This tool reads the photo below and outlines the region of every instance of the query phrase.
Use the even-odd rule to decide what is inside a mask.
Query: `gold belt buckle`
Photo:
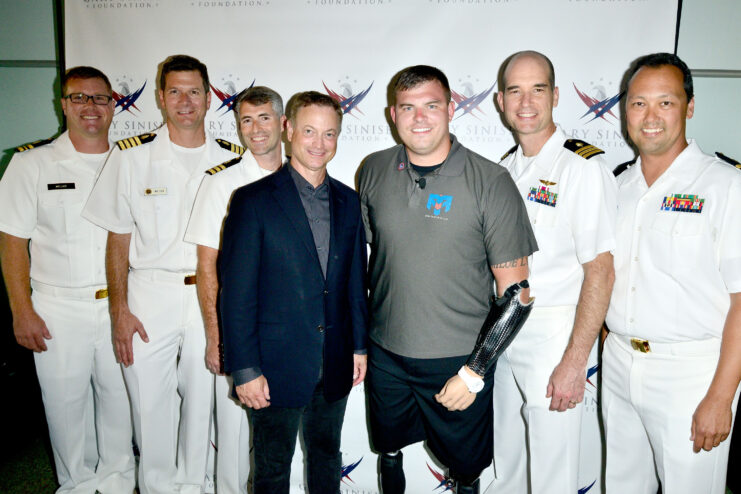
[[[631,345],[633,349],[642,353],[648,353],[651,351],[650,346],[648,341],[636,338],[631,338]]]
[[[95,292],[95,299],[102,299],[107,298],[109,294],[107,288],[102,288],[104,289],[100,289]]]
[[[189,275],[184,277],[184,284],[187,285],[192,285],[196,284],[196,275]]]

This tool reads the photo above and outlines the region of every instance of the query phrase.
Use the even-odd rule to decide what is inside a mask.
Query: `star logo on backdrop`
[[[132,108],[140,112],[141,110],[137,107],[135,103],[141,95],[146,85],[146,79],[140,88],[132,90],[133,84],[133,79],[127,76],[123,76],[116,79],[115,82],[116,87],[118,87],[118,91],[114,90],[112,92],[112,96],[115,102],[116,115],[126,111],[134,115]]]
[[[599,81],[591,83],[591,87],[589,91],[582,91],[573,83],[574,88],[578,96],[587,107],[587,111],[579,118],[584,118],[590,115],[594,115],[587,123],[600,118],[612,124],[607,118],[609,116],[616,120],[620,119],[612,111],[613,107],[617,104],[624,95],[624,92],[620,92],[611,96],[607,96],[608,90],[604,84],[610,85],[613,83],[604,83],[601,78]]]
[[[210,86],[212,91],[217,97],[221,101],[221,105],[215,110],[217,112],[224,109],[220,116],[227,114],[233,110],[234,103],[239,94],[243,90],[238,90],[240,79],[232,74],[222,77],[221,87],[217,87],[211,83]],[[254,87],[255,79],[253,79],[252,83],[243,89]]]
[[[326,92],[329,96],[338,101],[344,114],[349,114],[359,119],[356,113],[364,115],[358,105],[369,93],[373,85],[373,80],[365,90],[355,92],[353,88],[353,84],[357,84],[357,80],[351,80],[349,76],[337,81],[337,89],[331,89],[323,80],[322,83]]]
[[[484,111],[479,108],[481,104],[486,101],[496,86],[496,80],[488,89],[478,92],[476,91],[474,83],[479,83],[478,79],[473,80],[470,75],[463,79],[459,79],[460,92],[456,91],[451,88],[451,99],[456,103],[455,112],[460,112],[456,118],[459,118],[465,115],[470,115],[478,119],[480,117],[474,112],[478,112],[481,116],[486,115]]]

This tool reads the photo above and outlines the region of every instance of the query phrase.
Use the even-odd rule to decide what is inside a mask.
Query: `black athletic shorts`
[[[492,409],[493,367],[485,377],[485,386],[467,410],[450,412],[433,398],[467,360],[468,356],[427,359],[420,359],[405,357],[392,353],[371,342],[369,346],[369,364],[366,382],[369,398],[371,440],[374,450],[383,453],[397,451],[410,444],[427,440],[427,446],[437,458],[454,473],[475,479],[492,461],[493,449],[493,413]]]

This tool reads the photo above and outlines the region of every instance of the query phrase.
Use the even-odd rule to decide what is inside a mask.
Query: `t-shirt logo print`
[[[434,194],[430,193],[427,203],[427,209],[433,211],[434,216],[439,216],[442,211],[446,213],[450,211],[452,205],[453,195],[446,195]]]

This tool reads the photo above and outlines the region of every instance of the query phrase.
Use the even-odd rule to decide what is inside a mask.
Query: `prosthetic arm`
[[[494,301],[479,334],[474,348],[466,363],[471,370],[480,376],[484,376],[487,370],[492,366],[518,333],[532,310],[533,304],[533,298],[525,305],[520,300],[520,293],[522,289],[529,287],[528,281],[524,280],[509,286],[503,295]]]

